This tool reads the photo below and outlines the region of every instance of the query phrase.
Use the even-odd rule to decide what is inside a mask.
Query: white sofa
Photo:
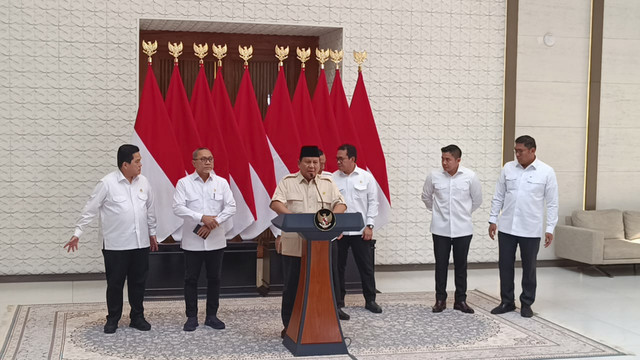
[[[597,266],[609,264],[635,264],[640,263],[640,211],[624,211],[613,209],[606,210],[574,211],[571,216],[566,217],[566,225],[558,225],[555,230],[555,252],[556,256],[596,266],[598,270],[609,276],[609,274]]]

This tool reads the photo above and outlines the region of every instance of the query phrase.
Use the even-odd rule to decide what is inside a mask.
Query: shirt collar
[[[540,161],[538,160],[537,155],[535,159],[528,167],[532,167],[535,171],[539,165]],[[516,166],[521,168],[524,169],[525,169],[516,159]]]
[[[349,174],[344,173],[343,171],[339,171],[339,174],[342,176],[351,176],[353,174],[358,175],[356,174],[360,174],[363,170],[364,169],[360,168],[356,165],[356,166],[353,171]]]
[[[464,174],[465,172],[465,168],[459,165],[459,166],[456,173],[452,176],[441,167],[440,169],[442,174],[453,177],[459,174]]]
[[[128,179],[124,176],[121,170],[118,170],[117,173],[117,181],[119,182],[123,182],[123,181],[129,184],[129,183]],[[137,176],[133,178],[131,184],[136,181],[136,179],[139,177]]]
[[[203,182],[202,178],[199,175],[195,170],[191,175],[189,175],[192,179],[194,181],[199,181]],[[208,179],[207,178],[207,182],[211,180],[212,181],[214,174],[213,172],[210,172],[210,175]]]
[[[300,171],[299,171],[296,176],[296,179],[298,183],[300,183],[304,182],[311,183],[311,181],[309,181],[307,182],[305,178],[302,175]],[[315,180],[315,176],[312,180],[312,181]],[[316,177],[318,176],[317,174]]]

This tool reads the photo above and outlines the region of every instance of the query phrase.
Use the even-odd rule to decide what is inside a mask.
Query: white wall
[[[634,210],[640,210],[640,152],[638,148],[638,139],[640,139],[640,121],[638,117],[640,113],[640,26],[637,21],[640,17],[640,2],[633,0],[606,0],[604,12],[604,27],[600,124],[597,188],[597,209],[615,208]]]
[[[115,168],[115,152],[119,144],[129,142],[136,113],[139,46],[139,19],[169,19],[343,27],[345,54],[366,49],[369,55],[364,74],[387,159],[393,206],[392,223],[377,232],[378,244],[377,263],[388,264],[433,262],[427,212],[418,197],[428,168],[439,166],[440,147],[455,142],[464,150],[464,164],[479,173],[485,190],[485,203],[475,216],[477,230],[469,258],[471,262],[497,260],[496,245],[485,236],[489,200],[500,168],[505,4],[503,0],[466,1],[366,0],[316,2],[285,0],[238,1],[232,0],[206,1],[187,0],[41,1],[25,0],[0,3],[0,47],[4,68],[0,73],[0,216],[0,274],[22,274],[99,272],[103,270],[96,225],[82,237],[79,252],[69,256],[61,247],[71,235],[74,222],[98,179]],[[357,74],[355,65],[348,56],[342,73],[346,92],[351,95]]]
[[[570,215],[573,210],[582,209],[584,182],[587,94],[590,24],[590,1],[582,0],[559,1],[551,0],[520,0],[519,7],[516,119],[516,137],[527,134],[536,138],[538,158],[553,167],[556,172],[559,186],[559,223],[564,224],[564,215]],[[554,259],[553,242],[551,248],[540,248],[539,259]],[[546,45],[543,40],[545,34],[551,34],[553,46]]]

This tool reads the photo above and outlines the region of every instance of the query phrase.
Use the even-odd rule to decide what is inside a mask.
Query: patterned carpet
[[[121,320],[119,329],[112,335],[103,334],[102,329],[107,307],[102,303],[17,306],[8,336],[0,350],[0,359],[103,359],[107,360],[146,359],[288,359],[293,357],[284,347],[279,336],[281,325],[279,313],[280,297],[259,298],[222,299],[219,316],[228,325],[226,330],[215,330],[202,325],[204,314],[200,314],[201,327],[191,333],[183,332],[184,304],[180,301],[146,301],[146,318],[152,325],[152,331],[141,332],[128,327],[128,319]],[[477,311],[471,315],[448,309],[436,315],[429,310],[434,300],[434,293],[394,293],[378,295],[378,302],[384,309],[383,314],[374,314],[364,309],[362,295],[348,295],[346,311],[351,315],[351,321],[342,321],[343,331],[352,358],[365,359],[536,359],[623,355],[616,350],[538,317],[526,319],[514,312],[499,316],[489,314],[489,310],[498,303],[496,299],[478,291],[470,291],[467,302]],[[348,355],[321,358],[324,359],[349,359]],[[199,308],[205,308],[202,300]]]

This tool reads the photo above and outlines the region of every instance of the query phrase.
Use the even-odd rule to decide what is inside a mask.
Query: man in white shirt
[[[223,178],[213,174],[214,159],[209,149],[204,148],[194,150],[192,163],[195,169],[194,173],[186,176],[178,181],[174,195],[173,210],[176,215],[184,219],[181,246],[184,252],[185,276],[184,294],[187,320],[183,327],[183,331],[194,331],[198,326],[198,303],[197,284],[203,262],[205,266],[207,279],[207,292],[205,325],[217,329],[225,329],[225,324],[216,317],[219,305],[220,282],[224,251],[226,244],[225,232],[232,227],[231,217],[236,213],[236,205],[228,182]]]
[[[143,331],[149,331],[151,326],[144,318],[143,300],[148,269],[149,250],[155,251],[159,248],[156,239],[156,223],[153,193],[148,181],[141,173],[141,158],[138,146],[126,144],[119,147],[117,155],[118,170],[107,175],[100,180],[83,210],[71,240],[64,246],[68,252],[78,250],[78,242],[88,224],[99,214],[102,232],[103,254],[107,283],[106,299],[108,311],[104,332],[110,334],[115,332],[122,314],[124,282],[126,278],[128,289],[128,298],[130,306],[130,327]]]
[[[447,294],[446,290],[447,276],[451,248],[453,245],[453,253],[455,272],[455,292],[454,309],[467,313],[475,312],[466,302],[467,276],[467,259],[470,243],[473,233],[472,212],[479,208],[482,202],[482,185],[474,172],[460,165],[462,151],[457,145],[449,145],[441,148],[442,169],[434,170],[427,176],[423,189],[422,199],[428,210],[432,211],[431,233],[433,238],[434,254],[436,263],[435,274],[436,302],[432,309],[434,313],[442,312],[446,307]]]
[[[542,229],[545,229],[545,247],[549,246],[553,239],[553,232],[558,220],[558,186],[554,169],[536,158],[536,142],[531,136],[523,135],[515,139],[515,153],[517,160],[505,163],[500,175],[492,202],[489,223],[489,236],[494,239],[497,229],[499,246],[499,264],[501,295],[501,303],[490,312],[494,314],[501,314],[515,310],[514,289],[514,268],[516,248],[520,247],[523,273],[522,284],[522,293],[520,297],[522,318],[534,316],[531,306],[535,299],[536,285],[536,263],[540,242]],[[543,221],[546,207],[546,225]]]
[[[345,232],[342,237],[337,240],[338,254],[338,265],[340,281],[340,298],[336,297],[337,302],[340,307],[344,306],[344,299],[346,294],[345,283],[345,272],[349,248],[351,247],[356,265],[359,270],[365,303],[365,308],[374,313],[382,313],[382,308],[375,302],[376,294],[374,268],[371,241],[373,237],[373,230],[378,212],[377,187],[375,179],[369,172],[357,167],[357,151],[354,145],[344,144],[338,148],[337,155],[338,170],[333,173],[333,179],[346,201],[348,213],[361,213],[366,227],[359,231]]]

